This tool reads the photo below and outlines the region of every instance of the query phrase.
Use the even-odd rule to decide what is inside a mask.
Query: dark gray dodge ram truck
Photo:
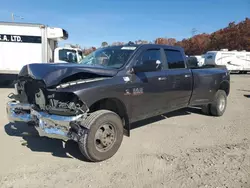
[[[128,44],[120,46],[112,46],[98,49],[86,57],[78,64],[55,64],[51,63],[35,64],[29,64],[23,67],[18,76],[15,86],[15,92],[8,95],[11,100],[7,104],[7,111],[10,122],[25,122],[37,129],[40,136],[43,136],[65,140],[72,140],[76,141],[82,154],[90,161],[103,161],[113,156],[118,150],[122,142],[124,134],[130,136],[130,127],[131,123],[148,118],[187,107],[200,107],[203,112],[212,116],[222,116],[225,111],[230,88],[230,76],[226,67],[199,67],[189,65],[183,49],[175,46],[148,44],[138,45]]]

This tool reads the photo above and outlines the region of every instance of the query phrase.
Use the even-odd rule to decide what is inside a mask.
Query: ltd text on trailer
[[[0,22],[0,48],[1,52],[0,61],[0,81],[5,82],[13,81],[20,70],[24,65],[32,63],[55,63],[59,62],[72,63],[76,63],[80,60],[82,55],[79,49],[75,48],[65,47],[58,47],[58,42],[68,39],[68,32],[61,28],[50,27],[43,24],[25,23],[4,22]],[[73,53],[74,58],[69,59],[67,58],[69,53]]]

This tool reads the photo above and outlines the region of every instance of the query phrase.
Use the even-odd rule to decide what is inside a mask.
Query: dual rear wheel
[[[213,102],[211,104],[203,105],[202,108],[202,112],[207,115],[218,116],[222,116],[224,113],[226,109],[227,105],[227,96],[225,91],[223,90],[218,90],[215,95],[214,98]]]

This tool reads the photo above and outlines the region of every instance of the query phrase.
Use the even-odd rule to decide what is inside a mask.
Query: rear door
[[[174,49],[164,49],[164,51],[166,58],[168,69],[164,72],[166,72],[167,82],[167,87],[166,85],[168,92],[168,98],[169,110],[173,110],[185,107],[188,105],[189,101],[192,91],[192,73],[190,69],[188,69],[185,63],[185,57],[184,57],[182,52],[178,50]]]

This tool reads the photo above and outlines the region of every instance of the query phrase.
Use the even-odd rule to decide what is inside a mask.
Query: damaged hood
[[[84,74],[85,73],[101,76],[106,76],[111,77],[117,74],[118,70],[104,67],[100,66],[90,66],[78,64],[64,63],[35,63],[33,64],[29,64],[24,66],[21,70],[18,76],[19,78],[22,77],[30,77],[33,79],[39,80],[43,80],[47,87],[58,85],[64,79],[73,75],[80,73]]]

